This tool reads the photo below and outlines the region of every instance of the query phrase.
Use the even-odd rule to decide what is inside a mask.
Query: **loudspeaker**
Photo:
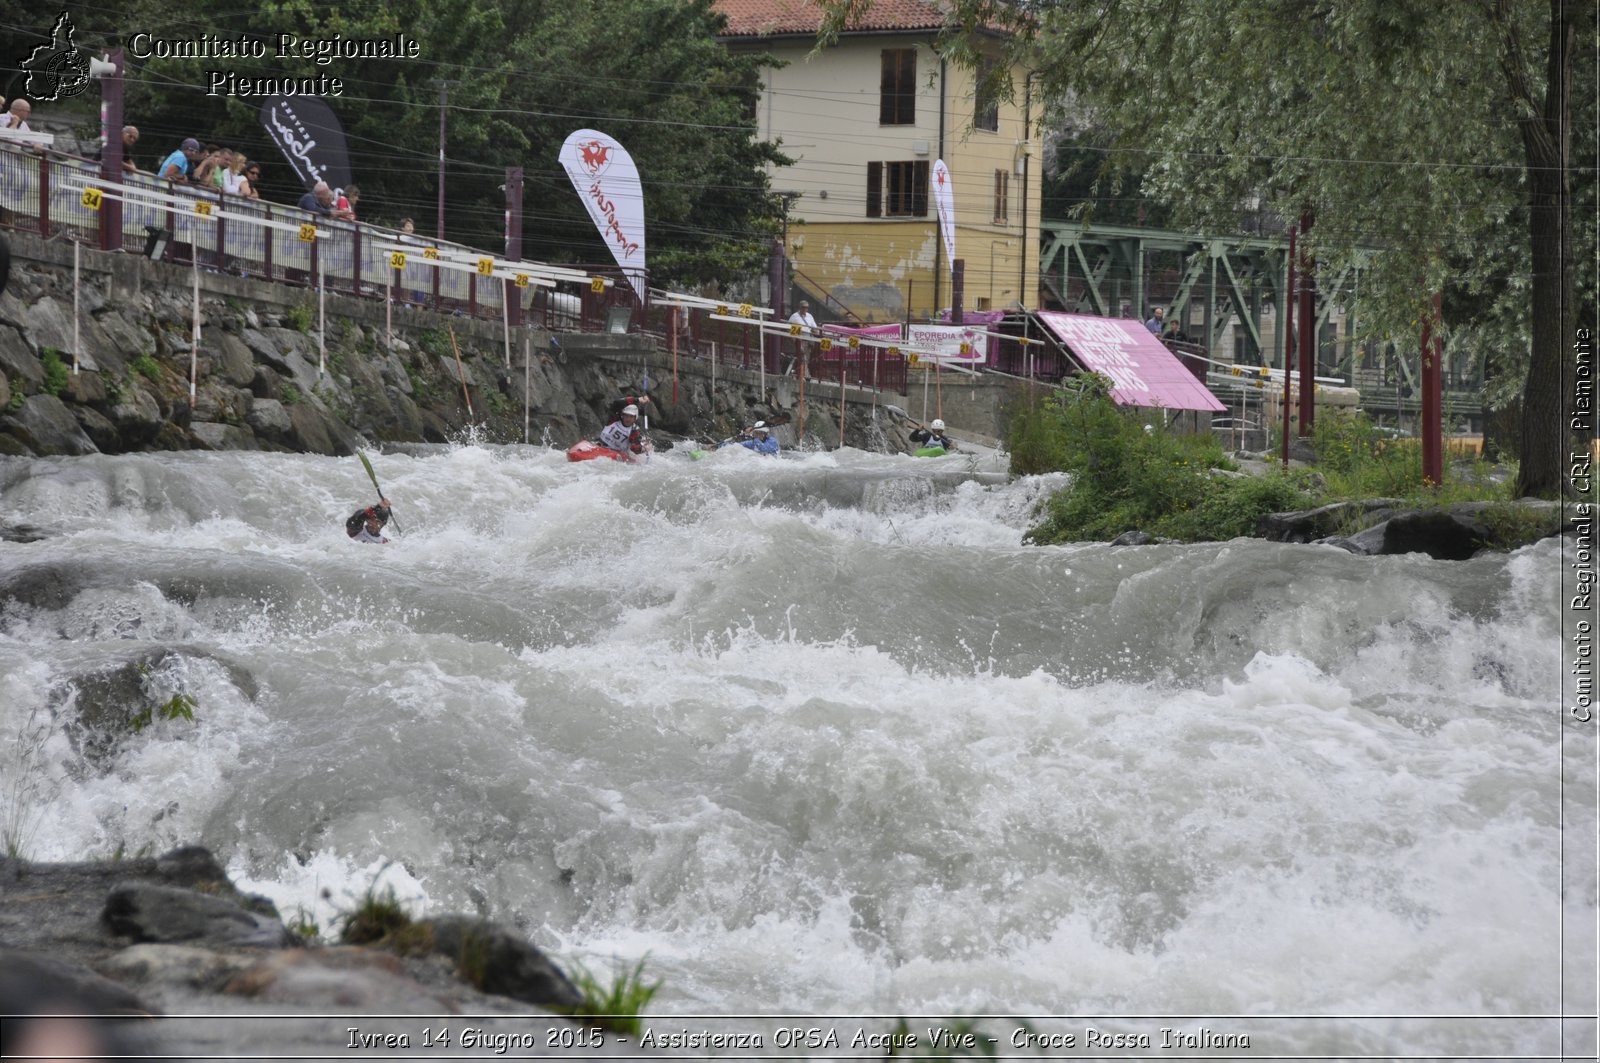
[[[118,73],[117,65],[106,60],[89,57],[89,77],[98,79],[113,76]]]

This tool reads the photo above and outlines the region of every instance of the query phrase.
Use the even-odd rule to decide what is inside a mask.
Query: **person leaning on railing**
[[[188,184],[191,180],[191,174],[203,156],[202,148],[197,139],[191,137],[185,139],[177,150],[171,153],[164,161],[159,172],[161,178],[178,183]]]

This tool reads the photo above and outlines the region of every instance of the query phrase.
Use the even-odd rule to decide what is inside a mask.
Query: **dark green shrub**
[[[45,348],[40,356],[45,378],[41,386],[42,392],[55,396],[60,394],[67,385],[69,370],[59,351],[53,348]]]

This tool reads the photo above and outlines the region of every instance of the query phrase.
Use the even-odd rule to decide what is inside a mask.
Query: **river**
[[[645,961],[659,1014],[1102,1016],[1101,1028],[1150,1031],[1174,1023],[1116,1016],[1221,1016],[1176,1025],[1255,1031],[1254,1052],[1555,1051],[1554,1024],[1447,1017],[1552,1015],[1561,1008],[1562,884],[1592,898],[1594,869],[1562,862],[1562,830],[1594,833],[1593,740],[1562,742],[1558,541],[1456,563],[1252,541],[1128,548],[1023,546],[1032,507],[1060,478],[1007,479],[991,458],[918,459],[848,450],[772,460],[722,451],[699,463],[669,452],[644,467],[568,462],[554,449],[464,445],[374,456],[403,531],[384,548],[352,544],[341,522],[373,489],[356,460],[228,452],[0,461],[4,521],[47,530],[37,542],[0,542],[0,587],[41,568],[73,573],[57,598],[0,599],[0,726],[23,740],[7,758],[7,822],[30,858],[62,861],[204,843],[243,885],[327,929],[378,877],[416,912],[481,911],[598,970]],[[93,766],[76,753],[66,726],[79,672],[161,647],[178,651],[145,680],[153,700],[189,693],[194,721],[158,719]]]

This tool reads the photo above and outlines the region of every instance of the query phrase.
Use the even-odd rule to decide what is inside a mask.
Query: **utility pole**
[[[437,218],[436,239],[442,243],[445,235],[445,156],[446,110],[448,87],[460,82],[442,79],[433,79],[433,84],[438,86],[440,95],[439,100],[440,113],[439,120],[438,177]]]

